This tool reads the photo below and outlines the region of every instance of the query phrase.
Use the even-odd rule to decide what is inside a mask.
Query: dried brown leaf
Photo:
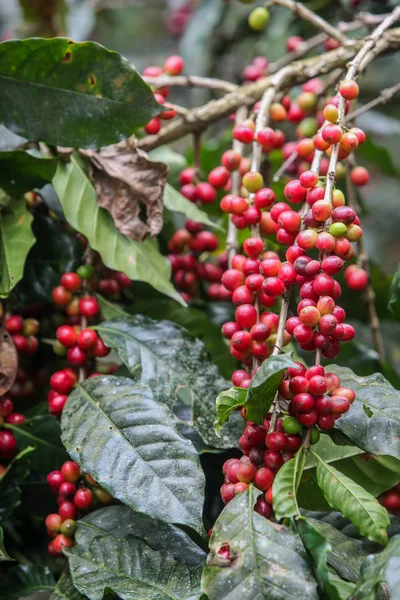
[[[0,330],[0,397],[6,393],[11,387],[15,381],[18,365],[18,355],[10,334],[9,334],[5,328],[1,327]]]
[[[121,233],[130,237],[137,241],[141,241],[148,235],[155,236],[161,231],[163,223],[163,196],[167,175],[167,167],[164,163],[150,161],[144,152],[136,148],[135,144],[132,139],[105,148],[98,152],[91,150],[83,150],[79,153],[89,160],[90,169],[89,173],[98,195],[99,205],[109,211],[117,228]],[[146,221],[141,220],[141,214],[144,206],[146,211]]]

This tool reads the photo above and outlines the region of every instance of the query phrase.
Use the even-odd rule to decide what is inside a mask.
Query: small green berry
[[[347,227],[344,223],[338,222],[334,223],[332,223],[328,230],[330,234],[334,236],[335,237],[341,237],[345,236],[347,231]]]
[[[248,21],[250,28],[256,31],[262,31],[267,23],[269,19],[269,12],[266,8],[262,7],[257,7],[251,12],[249,16]]]
[[[315,427],[313,427],[311,432],[311,436],[310,441],[311,445],[314,445],[318,443],[320,439],[320,431]]]
[[[295,417],[288,417],[283,420],[283,421],[282,425],[285,432],[289,434],[295,434],[299,433],[302,429],[302,427]]]
[[[83,279],[87,279],[91,278],[94,274],[94,268],[90,265],[82,265],[77,269],[76,273]]]

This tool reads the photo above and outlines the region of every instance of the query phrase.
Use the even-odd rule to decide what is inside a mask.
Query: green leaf
[[[314,453],[327,463],[340,461],[363,453],[362,450],[354,446],[342,444],[341,445],[335,444],[335,442],[328,434],[321,433],[319,442],[311,447]],[[306,469],[314,468],[319,460],[312,454],[308,452],[305,468]]]
[[[400,589],[400,535],[396,535],[390,540],[387,546],[382,552],[368,556],[363,563],[361,567],[360,577],[351,600],[375,600],[378,587],[380,583],[385,583],[391,592],[390,597],[393,600],[398,600]]]
[[[31,213],[27,210],[24,199],[12,203],[4,214],[0,215],[0,298],[6,298],[14,287],[23,276],[24,267],[27,256],[30,249],[35,242],[35,238],[31,229],[32,217]]]
[[[63,573],[59,579],[56,586],[53,591],[50,597],[50,600],[84,600],[84,596],[80,594],[73,584],[71,576]]]
[[[171,185],[167,183],[164,189],[164,194],[163,201],[164,207],[174,212],[182,213],[186,218],[211,227],[222,230],[215,222],[210,220],[207,214],[196,205],[181,194]]]
[[[229,421],[229,416],[231,412],[240,408],[244,404],[247,393],[247,389],[236,387],[235,386],[227,390],[223,391],[218,394],[216,402],[216,406],[217,418],[214,424],[214,429],[217,435],[222,430],[223,424]]]
[[[23,279],[14,291],[21,303],[42,302],[49,303],[52,289],[58,285],[62,274],[66,272],[73,271],[81,264],[83,247],[80,241],[73,235],[67,231],[61,222],[44,215],[35,215],[32,227],[36,240],[28,255],[26,260]]]
[[[62,413],[62,440],[71,457],[103,487],[123,503],[150,516],[168,522],[185,524],[203,533],[202,516],[204,477],[197,454],[191,442],[180,435],[175,416],[166,406],[157,402],[151,390],[144,385],[133,382],[129,379],[109,376],[94,378],[76,386],[70,395]]]
[[[389,292],[388,307],[392,314],[396,314],[400,306],[400,265],[399,265],[393,277],[390,288]]]
[[[266,598],[273,600],[296,598],[296,600],[316,600],[318,596],[310,562],[299,536],[290,529],[273,523],[255,512],[253,508],[257,493],[251,484],[246,491],[238,495],[225,507],[214,526],[210,542],[210,553],[202,578],[202,587],[209,600],[233,599],[252,600]],[[229,545],[230,561],[219,554],[220,549]]]
[[[369,539],[386,546],[388,538],[386,530],[390,523],[390,521],[386,510],[374,497],[361,487],[332,466],[326,463],[319,457],[313,453],[318,458],[317,469],[316,471],[318,483],[323,492],[326,499],[332,508],[341,512],[344,517],[350,519],[356,528]]]
[[[98,535],[122,538],[128,535],[133,535],[144,540],[153,550],[158,550],[169,553],[177,560],[184,562],[189,569],[193,569],[204,563],[206,556],[205,552],[192,541],[188,534],[175,525],[159,521],[141,513],[135,512],[124,506],[110,506],[95,511],[78,521],[78,525],[75,537],[76,542],[83,548],[89,548]]]
[[[318,582],[322,588],[324,588],[329,577],[327,562],[328,554],[332,549],[331,545],[323,534],[315,528],[312,522],[304,517],[300,517],[295,520],[297,530],[304,545],[311,559],[314,566],[314,571]]]
[[[287,354],[280,354],[282,355],[272,356],[264,361],[254,377],[252,378],[245,403],[246,413],[246,418],[259,424],[263,423],[263,420],[267,414],[272,404],[279,386],[282,380],[283,373],[286,369],[294,366],[293,360]]]
[[[243,420],[239,414],[234,415],[219,439],[213,429],[216,396],[229,385],[220,375],[217,368],[211,363],[206,349],[202,342],[195,340],[182,328],[168,321],[156,321],[142,315],[136,315],[122,319],[116,319],[102,323],[96,327],[106,345],[116,350],[134,378],[151,388],[157,400],[165,403],[172,409],[177,399],[188,407],[191,414],[191,424],[206,443],[217,448],[231,448],[243,432]]]
[[[335,465],[339,470],[352,479],[376,497],[396,485],[400,480],[400,460],[387,456],[375,456],[368,454],[360,454],[360,455],[337,461]]]
[[[27,476],[29,471],[25,462],[24,458],[33,451],[33,448],[27,447],[16,455],[8,465],[0,480],[0,522],[6,522],[13,513],[16,508],[21,504],[21,490],[20,485]]]
[[[2,580],[2,589],[1,596],[2,600],[16,600],[22,597],[30,596],[38,592],[47,591],[51,591],[55,586],[55,582],[53,576],[48,568],[34,565],[19,565],[9,569],[6,576]]]
[[[400,460],[400,414],[399,410],[400,394],[381,374],[377,373],[368,377],[358,377],[349,368],[339,367],[335,365],[328,369],[339,376],[343,387],[348,387],[354,390],[356,394],[356,398],[349,411],[336,422],[336,426],[357,446],[367,452],[378,455],[390,455]],[[365,406],[373,413],[369,418],[364,411]]]
[[[51,181],[55,173],[57,165],[58,159],[54,158],[41,158],[34,156],[28,152],[23,150],[15,150],[7,152],[0,152],[0,187],[11,195],[16,196],[20,195],[35,188],[40,188]]]
[[[146,124],[160,109],[149,86],[144,82],[129,62],[117,53],[93,42],[76,43],[66,38],[43,39],[38,37],[22,40],[13,40],[0,43],[0,120],[11,130],[30,139],[68,147],[99,147],[115,143],[129,137],[136,127]]]
[[[99,207],[95,190],[83,169],[83,163],[77,154],[73,154],[69,164],[59,163],[53,184],[64,211],[65,217],[69,224],[87,238],[91,247],[100,254],[105,265],[112,269],[123,272],[133,280],[145,281],[160,292],[173,298],[184,305],[185,304],[180,295],[174,288],[170,281],[171,268],[168,260],[159,253],[155,239],[148,238],[142,242],[137,242],[120,233],[116,228],[108,211]]]
[[[7,562],[16,560],[12,558],[8,553],[4,545],[4,534],[3,529],[0,525],[0,562]]]
[[[29,461],[35,471],[47,474],[51,470],[59,468],[64,461],[68,458],[60,439],[61,432],[59,422],[55,416],[47,414],[34,417],[18,425],[14,425],[7,423],[2,426],[11,431],[17,440],[19,448],[24,449],[32,446],[34,450],[29,457]]]
[[[328,575],[328,580],[326,586],[330,600],[348,600],[355,588],[355,584],[344,580],[335,573],[329,570]]]
[[[297,490],[303,471],[305,457],[302,446],[296,454],[294,458],[286,462],[279,470],[274,480],[273,485],[274,510],[276,519],[280,520],[286,517],[292,517],[300,514],[297,499]]]

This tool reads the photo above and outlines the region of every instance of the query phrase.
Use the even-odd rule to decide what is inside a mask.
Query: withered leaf
[[[4,327],[0,327],[0,397],[6,393],[10,389],[14,382],[16,377],[18,365],[18,355],[10,334],[7,331]]]
[[[99,205],[109,211],[118,230],[123,234],[128,236],[137,241],[141,241],[148,235],[155,236],[161,231],[163,223],[163,196],[167,175],[167,167],[164,163],[150,161],[146,153],[136,148],[134,137],[117,144],[106,147],[98,152],[91,150],[81,150],[80,154],[84,157],[89,159],[89,173],[97,193]],[[142,208],[145,207],[146,217],[145,221],[141,219]]]

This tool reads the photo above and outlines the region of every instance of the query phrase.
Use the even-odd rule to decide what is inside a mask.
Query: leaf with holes
[[[368,556],[361,566],[360,577],[352,597],[353,600],[375,600],[378,587],[380,583],[385,583],[388,587],[390,591],[390,599],[395,600],[399,598],[400,582],[400,534],[390,539],[387,547],[382,552]]]
[[[2,589],[1,596],[2,600],[16,600],[22,597],[30,596],[38,592],[52,591],[55,586],[55,580],[49,568],[35,565],[24,565],[20,564],[9,569],[6,576],[2,578]]]
[[[361,487],[332,466],[326,463],[313,453],[318,460],[316,471],[317,478],[319,486],[322,490],[326,499],[332,508],[341,512],[345,518],[350,519],[359,532],[367,538],[383,545],[387,545],[388,537],[386,531],[390,523],[390,521],[386,510],[374,497]]]
[[[250,484],[248,489],[234,498],[224,509],[215,523],[209,545],[210,553],[202,578],[202,588],[210,600],[219,600],[223,598],[240,598],[244,600],[267,598],[274,600],[293,597],[297,600],[314,600],[318,598],[316,581],[313,576],[311,564],[300,538],[295,532],[288,528],[271,522],[254,511],[254,506],[258,492]]]
[[[295,366],[291,357],[285,354],[272,356],[264,361],[255,375],[252,379],[247,395],[245,404],[246,414],[246,418],[261,425],[274,400],[277,391],[283,377],[283,372],[288,368]]]
[[[297,499],[297,490],[303,472],[305,456],[303,452],[303,448],[300,448],[295,457],[285,463],[279,470],[273,482],[273,493],[275,516],[277,520],[287,517],[292,517],[300,514]]]
[[[96,193],[84,170],[84,165],[82,161],[77,155],[73,154],[69,164],[59,164],[53,181],[53,185],[61,203],[67,222],[76,230],[83,234],[88,239],[90,246],[100,254],[105,265],[111,269],[123,272],[132,279],[146,282],[159,291],[185,304],[180,295],[174,288],[170,281],[171,270],[169,261],[159,253],[156,240],[148,238],[142,242],[137,242],[120,233],[115,226],[111,216],[106,210],[99,207]]]
[[[56,170],[58,159],[54,158],[44,158],[33,155],[23,150],[15,150],[7,152],[0,152],[0,187],[13,196],[18,196],[35,188],[39,188],[50,182],[51,182]]]
[[[68,458],[65,450],[60,440],[60,428],[58,419],[52,415],[46,414],[44,415],[39,415],[20,424],[16,425],[8,423],[4,424],[5,428],[12,432],[16,439],[20,449],[25,449],[32,446],[34,450],[29,457],[29,461],[35,471],[46,474],[51,470],[59,468],[64,461]]]
[[[0,215],[0,298],[6,298],[14,287],[21,279],[23,275],[25,262],[29,251],[35,242],[35,238],[31,230],[32,217],[31,213],[27,210],[25,200],[21,199],[10,204],[4,213]]]
[[[0,44],[0,120],[11,130],[31,140],[42,141],[55,145],[74,147],[98,147],[115,143],[130,136],[135,128],[145,124],[160,111],[150,87],[143,81],[129,61],[116,52],[109,50],[94,42],[75,43],[67,38],[33,38],[7,41]]]
[[[64,408],[61,422],[62,440],[71,457],[103,487],[123,503],[143,513],[167,522],[185,524],[203,533],[202,516],[204,477],[197,454],[191,442],[183,437],[178,430],[176,417],[166,406],[157,402],[151,390],[147,386],[133,382],[129,379],[109,376],[90,379],[75,387]]]
[[[109,506],[95,511],[78,521],[78,525],[75,537],[76,543],[85,549],[90,547],[98,535],[120,538],[129,535],[133,535],[144,540],[153,550],[157,550],[171,554],[175,559],[183,562],[191,570],[204,563],[206,556],[205,552],[192,541],[188,534],[175,525],[154,519],[144,514],[133,511],[125,506]]]
[[[244,404],[247,392],[247,389],[236,387],[234,386],[228,390],[220,392],[217,397],[216,404],[217,419],[214,424],[214,430],[218,436],[223,427],[223,424],[229,421],[229,416],[231,412],[237,410]]]
[[[172,408],[178,399],[189,408],[191,415],[191,423],[206,443],[217,448],[231,448],[243,432],[243,420],[238,413],[233,415],[229,423],[224,429],[219,439],[214,432],[213,427],[215,408],[215,400],[219,393],[227,388],[228,384],[220,375],[217,368],[211,362],[204,344],[191,336],[182,328],[168,321],[157,321],[141,315],[119,318],[101,323],[96,328],[107,346],[114,347],[134,378],[152,389],[156,399]]]
[[[341,381],[341,386],[353,389],[356,394],[356,398],[352,405],[350,410],[346,413],[336,422],[336,426],[358,447],[369,453],[379,455],[390,455],[400,460],[400,415],[399,411],[400,397],[400,392],[393,387],[381,374],[377,373],[368,377],[358,377],[350,369],[333,365],[328,369],[338,375]],[[368,415],[364,412],[366,407]]]

